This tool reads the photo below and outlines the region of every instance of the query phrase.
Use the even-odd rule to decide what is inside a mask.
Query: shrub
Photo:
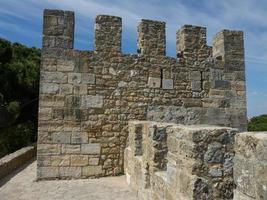
[[[254,117],[249,121],[248,126],[248,131],[267,131],[267,115],[261,115],[259,116]]]

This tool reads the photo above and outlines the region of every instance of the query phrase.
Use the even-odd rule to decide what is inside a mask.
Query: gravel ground
[[[125,176],[109,177],[105,178],[93,179],[69,180],[64,180],[42,181],[36,182],[36,160],[18,170],[9,176],[4,179],[0,180],[0,199],[3,200],[75,200],[121,200],[136,200],[136,194],[129,187],[126,182]]]

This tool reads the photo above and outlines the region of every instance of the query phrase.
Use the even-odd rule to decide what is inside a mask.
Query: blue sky
[[[123,51],[129,53],[136,53],[137,28],[138,23],[142,18],[160,20],[166,22],[167,32],[167,55],[175,57],[175,34],[177,29],[185,24],[207,26],[208,42],[211,46],[212,37],[221,29],[234,29],[243,30],[245,36],[247,90],[248,112],[248,116],[252,116],[267,113],[267,11],[267,0],[225,0],[221,1],[215,0],[114,0],[0,0],[0,36],[7,39],[20,42],[29,46],[41,47],[42,17],[43,8],[71,10],[75,11],[76,22],[75,33],[75,48],[80,49],[93,49],[93,29],[95,16],[99,14],[108,14],[122,17],[123,23]]]

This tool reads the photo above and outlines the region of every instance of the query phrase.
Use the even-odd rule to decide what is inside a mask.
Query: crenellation
[[[230,31],[225,31],[215,37],[213,56],[211,56],[211,48],[206,43],[206,28],[188,25],[181,28],[177,34],[177,50],[184,56],[177,58],[165,57],[166,49],[165,22],[142,20],[138,27],[138,54],[125,54],[121,52],[122,22],[121,18],[113,16],[102,15],[96,16],[94,50],[89,51],[73,50],[74,13],[63,11],[44,10],[44,34],[40,86],[38,133],[38,162],[39,172],[38,179],[63,178],[80,178],[106,176],[122,173],[124,164],[124,151],[126,147],[128,136],[128,120],[150,120],[186,124],[207,124],[236,127],[242,130],[246,128],[246,120],[245,78],[244,63],[233,59],[237,54],[242,62],[244,54],[241,48],[237,48],[243,39],[240,32]],[[50,172],[52,156],[65,158],[73,156],[89,159],[80,166],[73,166],[74,161],[66,162],[69,166],[63,166],[54,173]],[[166,148],[150,152],[151,158],[159,159],[158,164],[163,169],[165,165]],[[144,153],[141,149],[146,148],[139,140],[139,134],[135,141],[139,149],[136,154]],[[216,52],[222,43],[223,48],[221,52],[228,55],[219,59]],[[68,41],[62,45],[55,45],[56,38],[64,38]],[[232,65],[232,71],[226,70],[226,57]],[[46,45],[48,39],[53,40],[53,44]],[[143,171],[146,175],[153,167]],[[215,175],[217,171],[212,170],[211,173]],[[236,69],[237,63],[239,63],[239,70]],[[165,144],[163,139],[159,145]],[[223,49],[227,45],[227,51]],[[231,57],[231,51],[235,56]],[[234,40],[233,45],[230,40]]]
[[[57,10],[53,10],[45,9],[44,12],[43,36],[43,48],[58,48],[69,49],[73,49],[74,39],[74,25],[75,21],[74,16],[74,12],[69,11]]]
[[[138,54],[145,55],[150,55],[157,56],[155,55],[161,56],[159,55],[165,56],[166,52],[166,39],[165,26],[165,22],[164,22],[142,19],[142,20],[138,26]]]
[[[119,52],[121,51],[121,47],[122,21],[120,17],[104,15],[99,15],[96,17],[95,24],[95,35],[94,40],[95,38],[94,45],[95,51],[100,52],[109,52],[107,51],[115,52]]]
[[[176,38],[176,52],[179,58],[183,58],[188,59],[194,61],[196,60],[201,61],[205,60],[210,54],[210,49],[207,45],[206,38],[206,28],[204,27],[188,25],[185,25],[178,30],[177,29]]]
[[[213,40],[213,57],[219,60],[223,61],[223,62],[225,66],[225,70],[230,72],[237,71],[244,71],[245,62],[244,59],[244,45],[243,32],[241,31],[227,30],[223,30],[218,33],[215,36]]]

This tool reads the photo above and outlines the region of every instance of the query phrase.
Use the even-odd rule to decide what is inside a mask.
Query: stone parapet
[[[233,175],[234,139],[237,130],[232,128],[209,126],[187,126],[164,123],[136,121],[129,121],[129,144],[125,150],[125,171],[128,183],[138,191],[138,198],[146,200],[175,200],[179,199],[184,200],[197,199],[195,200],[208,199],[232,199],[234,186]]]
[[[36,156],[36,145],[32,145],[32,146],[25,147],[13,153],[9,154],[4,157],[0,159],[0,179],[8,175],[20,167],[24,164],[28,162]]]

